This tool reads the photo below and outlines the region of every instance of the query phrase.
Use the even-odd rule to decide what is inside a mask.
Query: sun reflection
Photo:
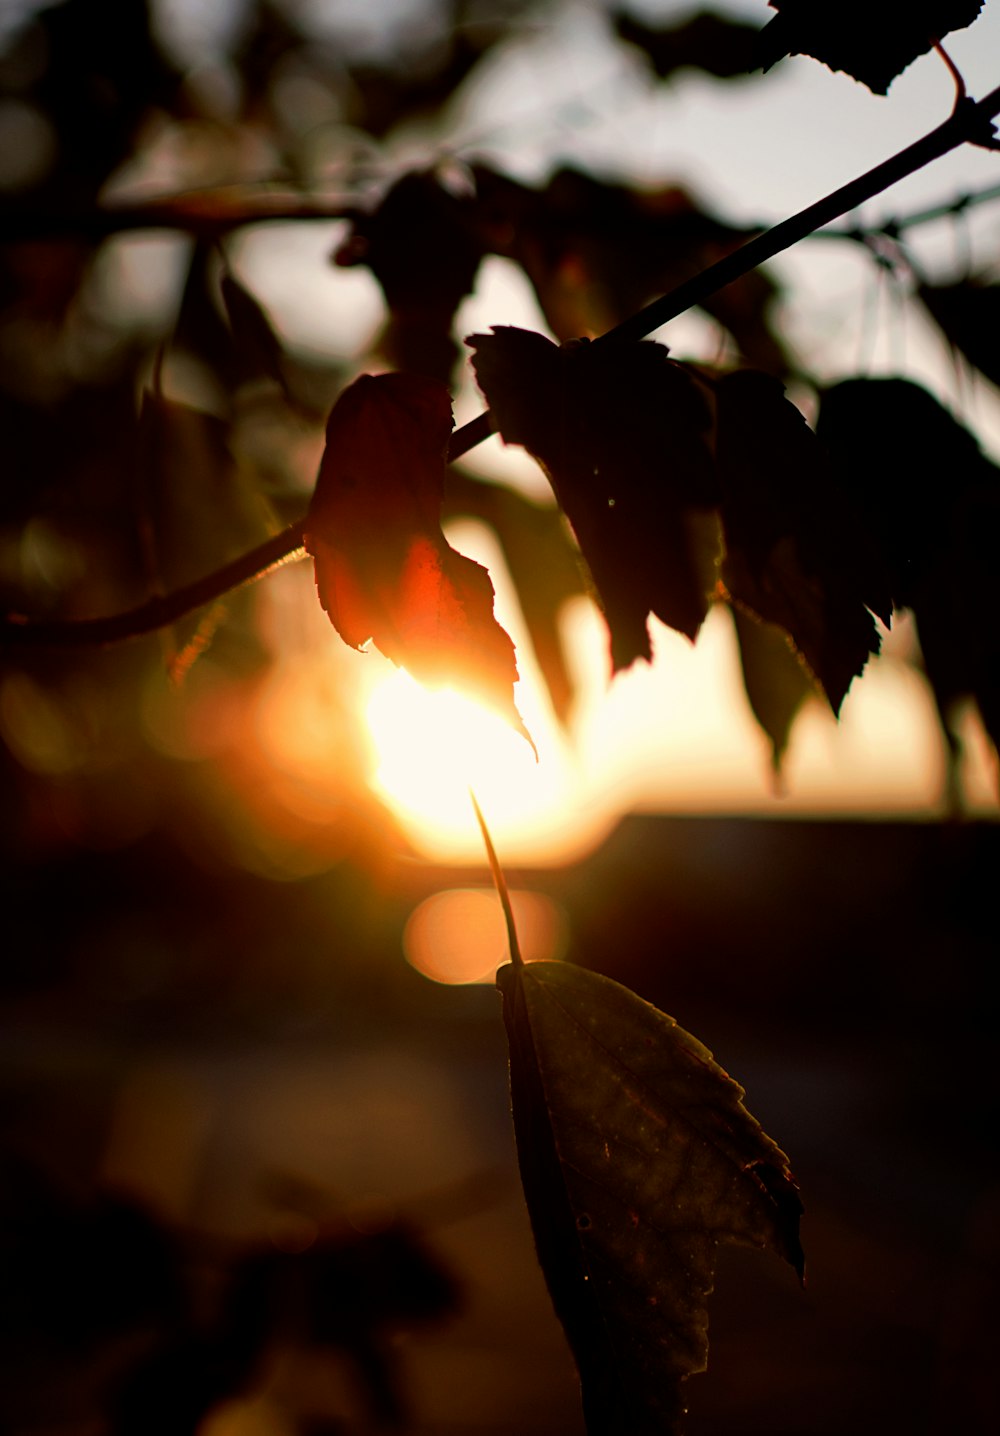
[[[500,904],[493,889],[453,889],[433,894],[414,909],[404,929],[403,946],[408,962],[419,972],[439,983],[456,984],[492,981],[499,966],[508,960],[507,936]],[[568,930],[565,913],[550,897],[534,891],[513,890],[510,895],[520,949],[525,961],[562,958],[567,945]]]

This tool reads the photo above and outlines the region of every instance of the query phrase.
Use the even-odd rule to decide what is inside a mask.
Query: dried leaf
[[[522,444],[543,467],[580,544],[608,622],[615,670],[651,653],[646,621],[650,612],[693,639],[701,626],[715,582],[714,567],[704,561],[703,521],[715,498],[715,475],[706,441],[710,422],[707,402],[688,369],[669,360],[665,347],[650,342],[621,348],[578,343],[560,348],[536,333],[504,326],[466,340],[473,349],[476,374],[505,442]]]
[[[818,59],[832,70],[846,72],[876,93],[885,95],[891,83],[912,61],[931,50],[948,32],[971,25],[982,9],[983,0],[906,0],[880,0],[858,13],[838,0],[767,0],[771,7],[780,13],[762,30],[757,50],[757,64],[766,70],[787,54],[803,54]]]
[[[608,978],[558,962],[506,965],[498,975],[510,1048],[512,1103],[521,1172],[541,1266],[579,1368],[589,1436],[662,1436],[675,1430],[683,1409],[681,1382],[706,1366],[707,1300],[713,1285],[717,1243],[723,1241],[754,1245],[782,1256],[802,1276],[804,1260],[798,1234],[801,1206],[786,1156],[742,1105],[743,1091],[714,1061],[710,1052],[670,1018]]]
[[[384,655],[430,686],[454,685],[473,692],[501,712],[528,738],[513,701],[517,672],[513,642],[493,617],[494,590],[487,570],[450,547],[439,527],[447,446],[452,426],[450,396],[442,383],[419,375],[364,375],[341,394],[328,420],[326,447],[306,525],[305,545],[314,558],[320,600],[344,642],[359,649],[372,640]]]
[[[849,686],[881,643],[870,609],[888,622],[892,612],[889,588],[868,533],[849,501],[835,483],[825,453],[799,411],[783,397],[782,384],[766,375],[742,371],[725,376],[717,386],[717,458],[723,492],[722,517],[727,547],[722,576],[734,602],[786,630],[821,685],[837,713]]]

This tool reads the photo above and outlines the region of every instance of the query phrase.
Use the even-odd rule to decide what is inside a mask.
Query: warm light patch
[[[415,843],[431,856],[457,858],[483,854],[468,794],[471,787],[482,807],[493,836],[504,855],[546,861],[580,834],[567,836],[567,804],[573,800],[573,778],[565,755],[551,735],[544,742],[527,712],[525,718],[539,742],[538,761],[529,744],[499,716],[452,690],[428,691],[402,671],[389,673],[374,689],[367,704],[367,721],[378,754],[374,785],[395,811]],[[582,823],[588,836],[593,824]]]
[[[406,958],[415,969],[433,980],[449,985],[493,980],[498,967],[509,959],[505,922],[496,893],[490,889],[453,889],[428,897],[412,912],[404,931],[403,942]],[[564,914],[548,896],[532,891],[513,891],[510,896],[522,956],[528,961],[561,958],[566,946],[567,928]]]

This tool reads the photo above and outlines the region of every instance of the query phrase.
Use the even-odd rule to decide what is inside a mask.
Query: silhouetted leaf
[[[807,698],[817,690],[811,675],[796,653],[786,632],[775,624],[762,621],[738,606],[731,608],[737,635],[744,688],[755,719],[771,743],[772,769],[777,779],[795,719]]]
[[[513,689],[517,676],[513,642],[493,617],[494,589],[486,569],[448,546],[440,527],[446,452],[452,425],[449,391],[436,381],[419,375],[385,374],[358,378],[337,400],[327,424],[326,447],[306,524],[305,545],[314,558],[320,599],[342,639],[359,649],[372,640],[384,655],[432,686],[452,685],[471,690],[503,714],[528,738],[514,704]]]
[[[505,442],[522,444],[546,470],[562,509],[572,525],[595,584],[610,629],[612,661],[616,670],[651,654],[646,618],[650,612],[693,639],[704,619],[716,576],[703,561],[703,536],[697,525],[715,500],[715,476],[706,442],[710,422],[707,404],[690,372],[669,359],[665,347],[647,342],[622,348],[581,343],[560,347],[531,331],[502,327],[467,340],[475,351],[474,368]]]
[[[284,350],[266,310],[249,290],[228,270],[222,276],[220,289],[236,352],[242,359],[247,378],[269,378],[275,380],[288,396],[288,389],[283,366]]]
[[[610,16],[619,37],[644,51],[659,78],[665,79],[686,66],[699,69],[717,78],[746,78],[753,65],[754,48],[759,32],[758,27],[709,10],[700,10],[673,25],[650,27],[626,10],[617,10]]]
[[[769,5],[780,13],[761,32],[755,62],[765,70],[788,54],[804,54],[824,62],[831,70],[843,71],[868,86],[874,93],[885,94],[892,81],[916,58],[926,53],[950,31],[968,27],[979,15],[984,0],[877,0],[858,13],[838,0],[768,0]]]
[[[580,558],[563,515],[554,504],[542,505],[502,485],[481,481],[451,468],[446,485],[446,511],[451,515],[470,515],[490,524],[499,541],[518,599],[538,665],[557,719],[567,723],[574,698],[573,684],[560,633],[559,620],[564,603],[587,592]]]
[[[458,352],[451,335],[452,320],[460,302],[472,289],[483,250],[473,228],[470,201],[449,189],[433,171],[413,171],[402,176],[370,214],[352,213],[352,232],[336,252],[336,262],[344,267],[362,263],[371,269],[381,286],[390,312],[390,323],[380,342],[393,368],[427,374],[447,383]]]
[[[723,494],[722,517],[727,545],[722,577],[734,601],[787,631],[837,713],[853,678],[862,672],[870,654],[879,652],[880,639],[869,608],[888,622],[892,614],[888,585],[868,534],[845,494],[835,485],[825,453],[797,408],[784,398],[782,384],[764,375],[743,370],[723,377],[717,387],[717,458]]]
[[[789,1261],[801,1276],[805,1264],[797,1230],[802,1209],[786,1157],[745,1108],[742,1089],[717,1065],[705,1047],[668,1017],[607,977],[557,962],[507,965],[498,975],[510,1048],[512,1103],[520,1166],[538,1252],[554,1304],[579,1366],[589,1436],[660,1436],[675,1431],[683,1409],[681,1382],[707,1365],[707,1310],[719,1241],[738,1242],[768,1249]]]
[[[996,385],[1000,384],[1000,285],[974,279],[968,279],[946,286],[921,285],[917,291],[920,298],[951,344],[957,347],[971,363]]]
[[[829,451],[839,479],[866,503],[871,529],[882,550],[896,605],[913,609],[928,674],[945,726],[956,698],[974,697],[994,744],[1000,745],[1000,631],[994,614],[1000,583],[1000,470],[980,450],[974,437],[919,385],[900,379],[857,379],[836,386],[823,395],[818,432]]]
[[[144,394],[139,419],[139,463],[142,480],[140,524],[146,529],[146,550],[151,579],[162,580],[167,588],[197,579],[213,567],[261,541],[276,529],[268,501],[238,468],[229,447],[229,426],[216,416],[147,390]]]
[[[749,239],[757,230],[732,226],[701,208],[684,188],[673,186],[647,191],[607,182],[574,168],[557,169],[543,189],[533,189],[482,165],[473,167],[478,199],[476,213],[486,247],[520,264],[533,286],[549,327],[559,340],[603,333],[659,295],[687,280]],[[791,367],[780,338],[770,326],[769,310],[779,290],[763,270],[757,269],[705,299],[701,307],[728,330],[747,361],[771,373],[784,374]]]

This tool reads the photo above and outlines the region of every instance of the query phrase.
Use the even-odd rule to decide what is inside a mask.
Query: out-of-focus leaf
[[[772,623],[764,622],[737,606],[732,606],[744,686],[754,717],[770,742],[773,774],[778,778],[794,721],[807,698],[817,690],[812,676],[796,654],[785,631]]]
[[[555,506],[539,504],[506,487],[473,478],[452,468],[448,475],[445,499],[447,516],[469,515],[490,524],[498,539],[517,594],[537,662],[557,718],[564,724],[568,721],[574,698],[573,684],[559,630],[559,614],[565,603],[587,591],[580,559],[563,516]]]
[[[755,45],[759,32],[758,27],[709,10],[700,10],[673,25],[650,27],[626,10],[616,10],[611,16],[616,32],[621,39],[638,47],[646,54],[659,79],[668,78],[682,68],[693,67],[720,79],[746,78],[753,65]]]
[[[581,344],[558,347],[537,333],[504,326],[466,341],[475,349],[474,368],[505,442],[522,444],[546,470],[559,504],[572,525],[608,621],[615,670],[651,654],[647,623],[649,612],[694,640],[705,615],[716,574],[705,571],[697,522],[716,500],[715,475],[705,438],[711,424],[707,404],[690,371],[668,359],[665,347],[648,342],[621,348]]]
[[[336,262],[344,266],[363,263],[371,269],[382,288],[391,318],[380,343],[393,368],[426,374],[448,383],[458,351],[451,336],[452,320],[461,301],[472,289],[483,250],[472,226],[471,201],[448,188],[434,171],[413,171],[402,176],[370,214],[352,213],[352,233],[337,251]]]
[[[33,202],[86,208],[94,202],[104,182],[131,152],[143,119],[154,106],[170,107],[182,79],[154,42],[148,6],[129,0],[104,0],[98,25],[89,0],[65,0],[61,3],[32,8],[32,21],[14,41],[14,55],[6,57],[7,75],[19,77],[20,97],[38,107],[54,130],[53,163],[29,191]]]
[[[520,1167],[540,1260],[554,1304],[579,1366],[589,1436],[655,1436],[676,1432],[683,1410],[682,1381],[707,1363],[707,1298],[712,1289],[717,1245],[724,1240],[765,1248],[789,1261],[801,1277],[804,1259],[797,1229],[802,1209],[786,1156],[743,1106],[743,1091],[714,1061],[710,1052],[670,1018],[608,978],[558,962],[506,965],[498,975],[510,1048],[512,1103]]]
[[[314,558],[320,600],[341,637],[352,647],[361,648],[370,640],[395,663],[431,686],[453,685],[471,691],[500,711],[530,741],[514,705],[513,688],[518,676],[513,643],[493,617],[494,588],[486,569],[449,547],[440,528],[446,454],[452,423],[450,395],[442,383],[413,373],[360,377],[338,398],[327,424],[326,447],[306,524],[305,545]]]
[[[227,271],[222,276],[220,290],[236,352],[241,358],[248,378],[270,378],[277,382],[288,397],[288,387],[283,366],[284,350],[265,308],[231,272]]]
[[[138,435],[140,471],[142,478],[140,524],[146,531],[146,550],[151,579],[169,589],[194,580],[267,537],[277,526],[266,498],[247,481],[230,454],[227,422],[192,406],[146,391],[143,396]]]
[[[859,14],[839,0],[768,0],[769,6],[779,12],[761,32],[755,63],[766,70],[784,56],[803,54],[819,60],[833,70],[845,72],[869,87],[875,93],[885,95],[892,81],[914,60],[929,51],[951,31],[971,25],[982,9],[983,0],[887,0],[876,0]]]
[[[845,494],[834,481],[825,452],[795,406],[785,399],[781,383],[767,376],[743,370],[723,377],[717,385],[717,459],[723,495],[721,511],[726,543],[723,579],[734,602],[787,631],[837,713],[853,678],[861,673],[870,655],[878,652],[880,640],[870,609],[888,622],[892,614],[889,588],[867,530]]]
[[[969,279],[945,286],[921,285],[917,291],[921,300],[950,343],[959,349],[971,363],[996,385],[1000,384],[1000,285],[975,279]]]
[[[913,609],[927,671],[945,726],[955,699],[974,697],[993,742],[1000,747],[1000,629],[996,621],[996,596],[1000,589],[1000,470],[980,450],[975,438],[921,386],[901,379],[855,379],[836,385],[822,397],[818,433],[829,451],[840,482],[862,501],[891,578],[895,604]]]
[[[483,6],[474,0],[446,0],[439,14],[421,30],[411,25],[406,48],[394,62],[380,65],[354,63],[349,66],[350,91],[346,97],[350,121],[379,138],[404,120],[438,111],[452,99],[484,55],[507,35],[532,0],[505,0],[504,4]],[[423,38],[423,47],[413,44]]]
[[[519,183],[485,166],[474,167],[478,200],[477,215],[486,247],[519,263],[533,285],[550,328],[559,340],[603,333],[659,295],[694,276],[748,239],[756,231],[729,225],[701,208],[684,189],[674,186],[648,192],[610,183],[570,167],[557,170],[540,191]],[[705,299],[702,308],[726,328],[749,363],[775,374],[786,374],[792,366],[777,333],[770,326],[770,308],[778,293],[775,283],[759,269]]]
[[[399,1331],[437,1323],[455,1312],[461,1299],[456,1279],[416,1229],[406,1222],[395,1221],[362,1233],[341,1222],[320,1230],[317,1240],[301,1252],[277,1252],[272,1244],[245,1252],[233,1268],[223,1300],[217,1349],[259,1353],[275,1337],[309,1346],[340,1350],[353,1362],[378,1429],[408,1425],[409,1415],[399,1353],[391,1338]]]

